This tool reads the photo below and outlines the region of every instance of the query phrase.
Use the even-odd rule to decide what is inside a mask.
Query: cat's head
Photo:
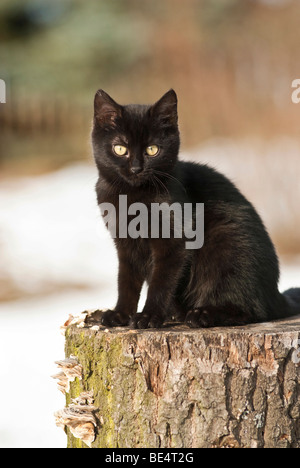
[[[94,108],[94,123],[92,135],[93,152],[97,166],[102,176],[109,181],[114,182],[121,179],[132,186],[139,186],[151,182],[153,175],[159,176],[159,173],[170,173],[175,165],[178,157],[180,141],[178,126],[177,105],[177,96],[173,90],[168,91],[162,98],[153,105],[128,105],[122,106],[118,104],[103,90],[99,90],[96,94]]]

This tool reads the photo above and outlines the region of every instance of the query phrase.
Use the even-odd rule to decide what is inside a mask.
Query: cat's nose
[[[135,166],[131,166],[130,170],[133,174],[137,174],[141,172],[143,171],[141,170],[143,170],[141,166],[137,165],[133,165]]]

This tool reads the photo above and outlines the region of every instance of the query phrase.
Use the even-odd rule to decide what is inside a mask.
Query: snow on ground
[[[66,438],[64,432],[55,426],[53,413],[64,406],[64,397],[58,392],[56,382],[49,377],[57,372],[54,361],[64,358],[64,341],[59,329],[71,313],[75,315],[86,309],[113,306],[115,301],[117,262],[113,244],[100,218],[94,191],[96,176],[95,169],[87,164],[72,166],[52,174],[38,177],[7,181],[0,183],[0,284],[3,278],[24,297],[19,300],[0,303],[0,361],[1,375],[0,398],[3,403],[0,420],[0,447],[14,448],[19,447],[66,447]],[[46,294],[49,289],[58,290],[52,294]]]
[[[57,382],[50,377],[58,372],[54,361],[64,359],[64,339],[60,332],[60,327],[71,314],[75,315],[86,309],[95,309],[98,303],[109,304],[114,303],[114,294],[112,290],[101,295],[97,289],[86,291],[54,294],[40,298],[29,298],[13,302],[0,304],[0,361],[1,375],[0,398],[2,402],[0,422],[0,448],[66,448],[66,437],[63,431],[55,426],[54,412],[65,407],[65,397],[57,390]]]
[[[65,286],[96,286],[101,282],[108,285],[115,275],[116,257],[111,251],[112,242],[100,218],[100,213],[96,203],[96,197],[94,187],[96,180],[96,169],[86,164],[77,164],[57,172],[38,177],[2,182],[0,186],[0,251],[1,257],[0,276],[10,280],[21,293],[39,294],[51,288],[55,289]]]
[[[59,329],[70,314],[74,315],[86,309],[112,307],[116,299],[117,258],[113,244],[100,218],[94,191],[96,171],[93,166],[86,164],[76,164],[54,173],[33,178],[7,180],[0,183],[0,286],[3,281],[20,296],[19,300],[0,303],[0,362],[1,376],[0,399],[2,403],[0,422],[0,448],[34,447],[39,448],[67,446],[64,432],[55,426],[53,413],[64,406],[64,397],[57,391],[56,382],[49,377],[57,372],[53,361],[64,358],[64,341]],[[263,183],[267,188],[266,192],[261,192],[263,199],[262,208],[266,202],[269,209],[276,207],[269,215],[267,226],[278,224],[278,206],[271,202],[275,179],[277,194],[282,190],[280,211],[283,217],[280,224],[292,222],[289,208],[294,209],[300,199],[299,186],[295,189],[291,207],[286,200],[287,186],[294,190],[292,180],[298,179],[297,172],[288,165],[287,174],[273,175],[271,179],[266,175],[272,165],[268,157],[259,178],[251,161],[254,156],[253,150],[245,148],[239,151],[234,145],[220,142],[199,149],[201,160],[213,164],[239,183],[248,194],[254,186],[253,195],[258,198],[257,187]],[[280,286],[281,290],[300,284],[300,259],[295,258],[293,264],[283,264]],[[273,163],[279,167],[279,152],[273,157]],[[294,159],[296,153],[293,149],[291,158]],[[195,153],[188,157],[195,160]],[[241,164],[244,170],[237,169]],[[6,292],[2,289],[3,299]]]

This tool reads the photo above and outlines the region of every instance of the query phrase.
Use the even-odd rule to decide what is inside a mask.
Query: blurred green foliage
[[[79,0],[68,1],[60,0],[60,4],[65,3],[65,8],[61,8],[60,14],[51,21],[42,23],[35,22],[34,10],[28,10],[29,5],[37,7],[37,2],[5,2],[0,8],[1,36],[0,56],[1,60],[0,73],[8,78],[11,87],[21,94],[48,92],[58,94],[75,93],[75,99],[84,99],[90,91],[95,89],[101,80],[107,81],[113,78],[116,73],[121,74],[129,67],[133,66],[145,52],[148,43],[147,38],[147,21],[141,22],[138,16],[124,8],[124,4],[121,0],[105,1],[90,0],[86,3]],[[53,5],[53,0],[47,2],[40,0],[39,7]],[[21,16],[25,24],[31,21],[31,25],[21,28]],[[50,7],[47,14],[54,13]]]

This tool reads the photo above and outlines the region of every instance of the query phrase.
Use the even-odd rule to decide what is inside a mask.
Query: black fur
[[[275,249],[259,216],[251,204],[227,178],[208,166],[189,162],[178,161],[180,141],[177,119],[177,98],[174,90],[168,91],[154,106],[120,106],[103,91],[99,90],[95,98],[95,112],[92,138],[94,155],[99,174],[97,189],[98,203],[109,202],[118,207],[120,193],[128,195],[128,203],[141,202],[148,206],[152,203],[205,203],[205,235],[204,246],[197,250],[186,250],[185,239],[130,239],[115,238],[119,261],[119,297],[115,309],[104,314],[102,323],[107,326],[132,325],[138,328],[159,327],[172,316],[185,321],[192,327],[207,327],[227,325],[238,325],[281,318],[300,313],[300,289],[289,290],[283,295],[278,292],[279,267]],[[149,286],[145,307],[141,314],[136,313],[141,289],[145,280]],[[129,148],[128,157],[120,157],[113,153],[113,144],[121,144]],[[145,153],[145,147],[156,144],[161,150],[155,158],[149,158]],[[138,167],[138,174],[132,172],[132,166]]]

